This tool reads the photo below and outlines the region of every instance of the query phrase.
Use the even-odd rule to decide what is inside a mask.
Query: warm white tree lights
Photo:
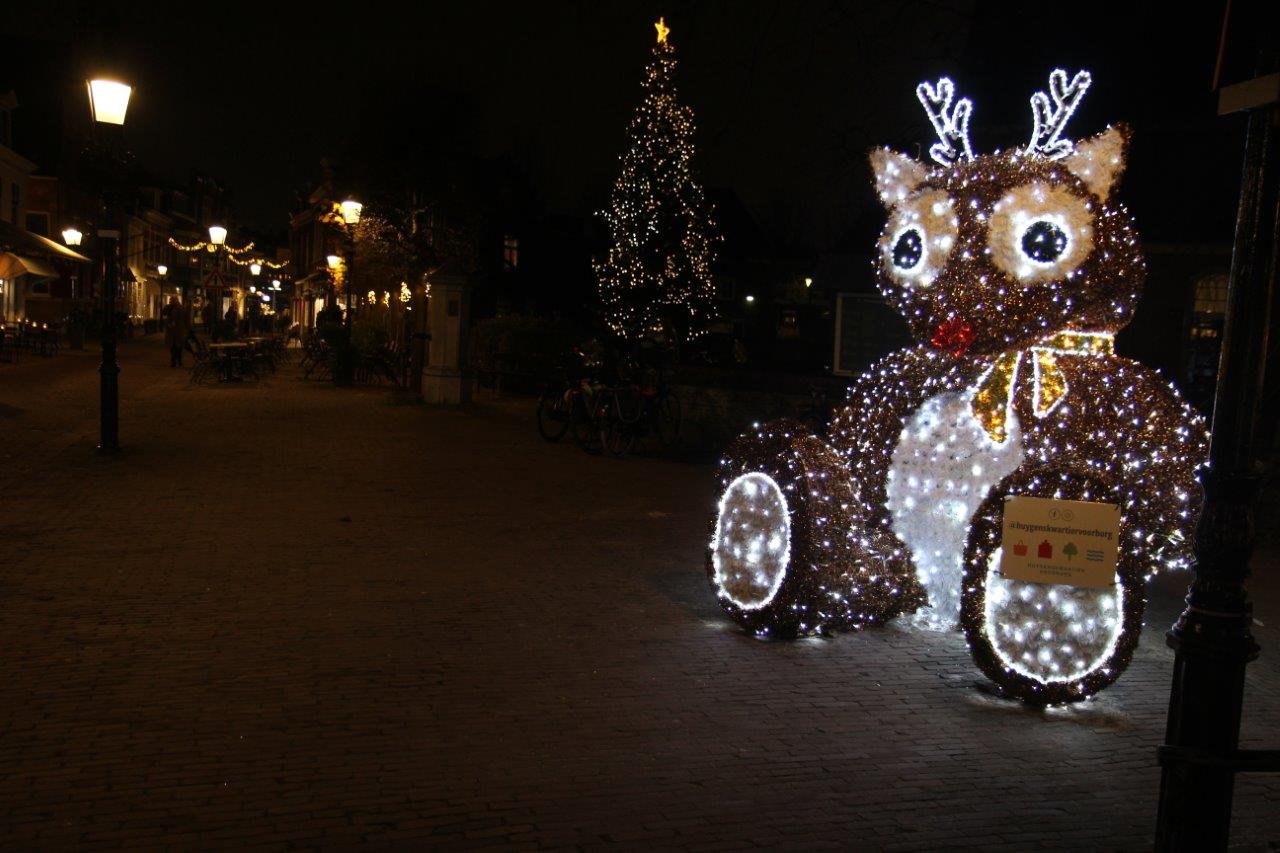
[[[622,158],[622,170],[613,187],[610,208],[603,213],[612,241],[607,255],[594,264],[604,323],[620,338],[632,341],[659,335],[679,343],[702,335],[715,318],[714,287],[711,271],[718,239],[709,204],[693,173],[693,112],[678,101],[674,79],[676,60],[669,29],[661,19],[655,24],[657,39],[643,83],[644,96],[629,126],[630,143]]]

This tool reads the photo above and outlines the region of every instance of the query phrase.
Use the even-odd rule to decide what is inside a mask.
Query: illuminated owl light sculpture
[[[799,633],[867,625],[915,610],[915,622],[937,629],[963,628],[975,663],[1004,693],[1039,705],[1075,701],[1108,686],[1128,664],[1141,632],[1145,580],[1162,568],[1186,567],[1201,499],[1198,473],[1208,454],[1204,423],[1157,372],[1114,354],[1113,335],[1131,319],[1146,270],[1128,214],[1113,198],[1128,146],[1127,130],[1116,126],[1075,145],[1059,136],[1091,81],[1086,71],[1069,80],[1059,69],[1032,99],[1034,131],[1028,146],[974,157],[966,133],[972,106],[946,78],[916,90],[940,139],[931,149],[934,167],[883,148],[870,153],[877,192],[890,213],[876,256],[877,283],[887,300],[905,317],[918,344],[883,358],[855,382],[826,443],[788,421],[764,425],[730,445],[721,464],[722,495],[708,555],[708,573],[726,611],[758,633]],[[999,572],[1004,499],[1018,495],[1119,504],[1121,545],[1114,585],[1105,589],[1006,580]]]

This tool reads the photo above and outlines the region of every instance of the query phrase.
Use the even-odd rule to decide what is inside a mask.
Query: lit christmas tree
[[[628,341],[651,335],[664,335],[679,343],[700,336],[714,318],[714,286],[710,269],[714,259],[714,244],[719,238],[701,186],[693,178],[691,166],[694,153],[692,110],[678,103],[673,78],[677,60],[663,19],[656,23],[657,41],[642,85],[644,97],[629,127],[630,145],[622,158],[622,170],[612,192],[610,210],[602,214],[609,225],[612,245],[605,260],[595,262],[603,319],[615,334]]]

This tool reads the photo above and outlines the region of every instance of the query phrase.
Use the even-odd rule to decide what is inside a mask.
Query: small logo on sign
[[[1017,556],[1026,556],[1028,551],[1026,544],[1020,540],[1013,546],[1013,553]]]
[[[1038,546],[1037,555],[1039,559],[1052,559],[1053,555],[1053,547],[1048,540],[1045,540]]]

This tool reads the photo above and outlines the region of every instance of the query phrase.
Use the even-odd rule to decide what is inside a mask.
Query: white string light
[[[968,124],[974,106],[969,98],[961,98],[952,106],[955,90],[954,84],[947,76],[938,80],[936,86],[927,82],[920,83],[916,88],[917,97],[924,108],[940,140],[931,146],[930,154],[934,161],[943,166],[950,166],[959,160],[973,160],[973,155],[968,136]]]
[[[1070,154],[1073,149],[1072,142],[1058,138],[1092,82],[1091,74],[1084,70],[1078,71],[1069,84],[1064,70],[1056,69],[1050,73],[1049,94],[1037,90],[1032,96],[1033,132],[1026,151],[1052,159],[1059,159]]]
[[[906,319],[919,344],[883,358],[853,383],[849,401],[832,423],[830,443],[844,463],[830,461],[826,444],[784,422],[767,424],[734,443],[722,464],[722,518],[736,477],[767,470],[791,506],[789,585],[802,566],[824,565],[804,591],[787,593],[802,632],[828,619],[817,602],[836,592],[849,619],[826,623],[861,625],[859,602],[875,594],[884,614],[907,608],[869,584],[868,560],[878,559],[897,591],[914,581],[922,601],[918,621],[938,629],[961,624],[977,665],[1009,695],[1040,704],[1078,700],[1106,687],[1125,669],[1139,638],[1144,600],[1142,582],[1161,570],[1187,567],[1208,441],[1203,421],[1156,372],[1114,354],[1114,335],[1133,315],[1146,269],[1128,214],[1111,196],[1124,164],[1127,132],[1115,126],[1074,146],[1059,136],[1091,81],[1084,71],[1068,83],[1064,72],[1053,72],[1049,94],[1033,98],[1035,132],[1028,148],[972,158],[966,132],[971,106],[952,105],[955,88],[945,79],[916,91],[940,137],[934,169],[883,148],[870,153],[876,191],[890,212],[874,261],[881,292]],[[1003,500],[1013,495],[1112,503],[1120,506],[1119,562],[1113,585],[1100,590],[1008,580],[998,575]],[[857,555],[835,559],[825,547],[835,540],[827,527],[795,523],[797,501],[836,496],[848,541],[860,544]],[[832,585],[830,567],[843,560],[860,567],[847,586]],[[747,542],[767,542],[775,529],[757,526],[742,530]]]

